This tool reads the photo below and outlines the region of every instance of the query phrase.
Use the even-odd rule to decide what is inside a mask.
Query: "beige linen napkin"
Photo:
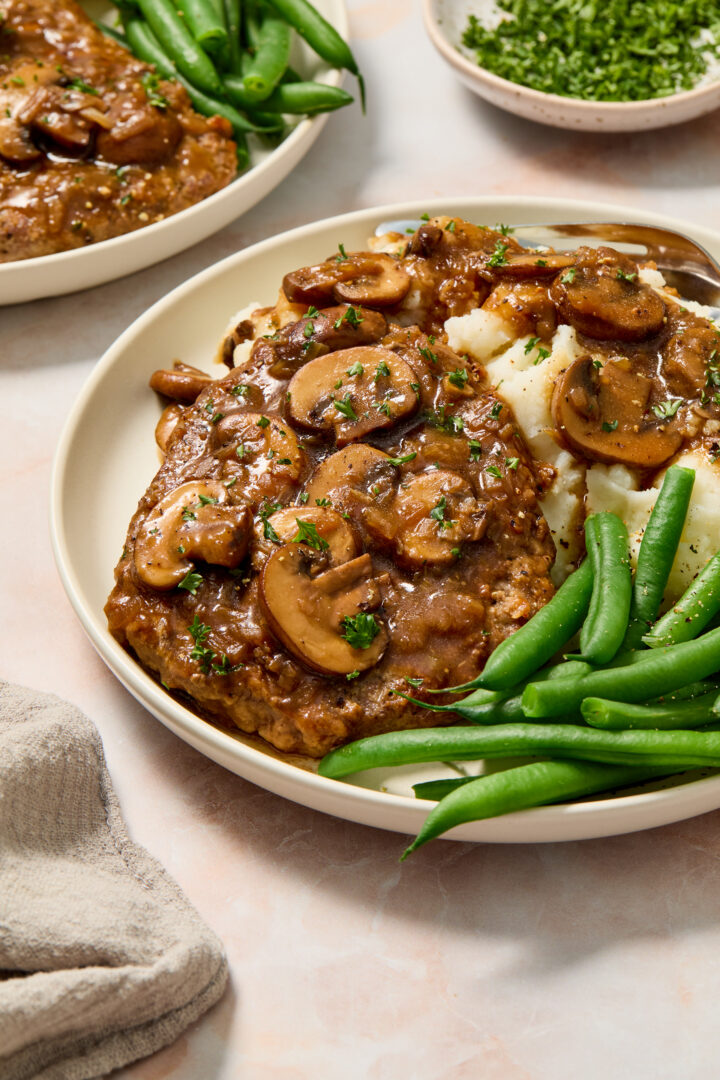
[[[0,1077],[4,1080],[89,1080],[166,1046],[222,996],[228,971],[221,945],[161,866],[128,838],[104,760],[101,741],[95,727],[77,709],[54,697],[0,682]]]

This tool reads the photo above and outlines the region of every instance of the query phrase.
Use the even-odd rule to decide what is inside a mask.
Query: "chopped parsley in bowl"
[[[468,0],[422,0],[425,28],[434,46],[467,87],[496,106],[541,123],[574,130],[605,132],[645,131],[681,123],[720,107],[720,0]]]
[[[461,44],[473,51],[478,65],[503,78],[546,93],[594,101],[624,102],[661,98],[692,89],[706,79],[720,77],[720,2],[713,0],[518,0],[494,0],[485,19],[469,14]]]

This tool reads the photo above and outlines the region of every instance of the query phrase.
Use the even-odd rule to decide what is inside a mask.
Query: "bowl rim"
[[[422,0],[424,22],[427,33],[435,47],[447,61],[465,74],[468,78],[480,80],[500,93],[514,95],[536,105],[551,104],[582,113],[590,114],[599,110],[606,111],[610,115],[641,113],[651,108],[659,108],[685,104],[711,95],[711,90],[720,95],[720,77],[704,85],[662,97],[643,99],[636,101],[595,101],[536,90],[521,83],[517,83],[497,75],[478,64],[474,64],[452,43],[441,29],[435,8],[437,0]]]

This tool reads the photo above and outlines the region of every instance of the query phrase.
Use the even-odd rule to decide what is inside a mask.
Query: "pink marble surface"
[[[97,359],[123,328],[174,285],[232,251],[301,222],[373,204],[446,194],[517,193],[593,197],[652,208],[719,228],[720,113],[671,131],[616,138],[574,135],[533,126],[482,104],[459,85],[424,40],[417,3],[351,1],[352,28],[358,55],[371,91],[368,117],[354,111],[333,116],[306,162],[254,211],[193,250],[125,280],[76,296],[0,310],[0,374],[3,406],[0,463],[2,601],[0,675],[74,700],[98,724],[131,834],[163,862],[227,946],[233,985],[222,1002],[169,1049],[118,1074],[125,1080],[308,1080],[316,1078],[486,1080],[702,1080],[716,1078],[720,1038],[714,999],[720,943],[720,813],[635,836],[565,845],[496,847],[437,842],[400,867],[401,837],[332,819],[277,798],[226,772],[177,740],[132,700],[98,660],[70,609],[53,566],[47,523],[50,464],[64,416]]]

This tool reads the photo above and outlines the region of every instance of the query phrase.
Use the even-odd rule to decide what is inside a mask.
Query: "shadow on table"
[[[372,917],[409,922],[464,938],[477,934],[505,939],[517,948],[517,968],[529,973],[571,965],[589,955],[633,939],[665,938],[716,926],[720,921],[717,898],[720,888],[720,816],[715,813],[646,832],[590,841],[531,845],[489,845],[435,840],[401,865],[398,860],[408,840],[404,836],[347,822],[304,808],[267,792],[227,772],[177,740],[147,714],[135,706],[129,736],[157,766],[164,790],[155,794],[161,800],[179,789],[183,802],[202,829],[220,830],[222,849],[237,857],[238,867],[263,863],[282,868],[283,881],[297,891],[317,889],[337,896],[341,909],[356,909],[360,922]],[[516,966],[513,961],[503,974],[510,978]]]

